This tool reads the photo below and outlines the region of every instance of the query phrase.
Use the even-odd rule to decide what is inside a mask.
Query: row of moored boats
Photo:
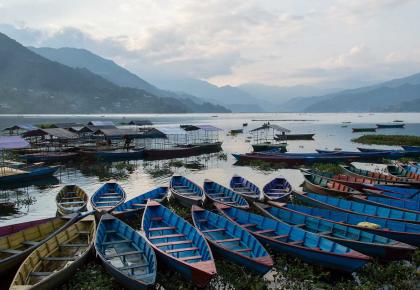
[[[206,179],[202,187],[184,176],[172,176],[169,187],[159,187],[127,201],[124,189],[118,183],[106,183],[91,196],[90,201],[95,213],[85,211],[89,200],[88,195],[76,185],[65,186],[57,195],[56,199],[58,211],[62,216],[13,225],[0,228],[0,274],[18,269],[9,289],[51,289],[70,279],[78,267],[86,261],[94,250],[107,271],[127,289],[143,289],[155,284],[158,265],[162,263],[176,271],[199,287],[205,287],[217,273],[213,253],[262,275],[273,267],[273,260],[266,248],[300,258],[306,262],[341,271],[350,272],[358,270],[374,257],[383,260],[405,259],[411,256],[420,243],[420,165],[413,163],[389,166],[387,174],[368,171],[352,166],[343,166],[344,174],[334,174],[303,169],[305,192],[295,191],[285,178],[278,177],[269,182],[260,190],[258,186],[241,176],[233,176],[228,187]],[[179,203],[191,209],[192,224],[164,206],[169,191]],[[141,231],[133,229],[123,221],[142,211]]]

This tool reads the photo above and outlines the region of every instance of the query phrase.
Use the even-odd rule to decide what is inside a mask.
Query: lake
[[[351,143],[351,139],[359,136],[364,133],[352,133],[351,127],[365,127],[374,126],[378,123],[389,123],[395,120],[403,120],[406,124],[405,129],[389,129],[377,130],[378,134],[399,134],[420,135],[420,113],[344,113],[334,114],[279,113],[265,114],[177,114],[159,115],[155,114],[125,115],[8,115],[0,116],[0,128],[16,124],[29,123],[33,124],[61,122],[86,122],[92,120],[111,120],[119,122],[128,122],[133,119],[149,119],[158,126],[179,126],[179,124],[211,124],[224,130],[219,135],[223,142],[224,155],[219,153],[179,159],[186,163],[197,162],[203,165],[203,169],[198,169],[174,166],[169,160],[153,161],[139,161],[104,163],[74,163],[63,166],[54,179],[45,181],[38,184],[0,192],[0,200],[9,200],[17,203],[20,211],[16,214],[0,216],[0,225],[12,224],[40,218],[54,216],[56,212],[55,196],[64,184],[76,184],[80,186],[90,195],[105,182],[112,180],[119,182],[126,191],[129,199],[160,185],[167,185],[172,173],[185,175],[201,185],[206,177],[226,186],[234,173],[242,175],[261,187],[272,178],[279,175],[285,176],[294,187],[299,187],[304,179],[297,169],[280,169],[276,171],[263,171],[246,166],[234,166],[235,161],[231,153],[243,153],[252,151],[250,144],[245,142],[248,132],[269,120],[273,124],[277,124],[289,129],[294,133],[315,133],[314,141],[289,141],[288,150],[292,152],[313,152],[315,148],[324,149],[341,148],[345,150],[355,150],[360,144]],[[249,123],[242,134],[232,136],[228,134],[228,130],[242,128],[242,123]],[[342,122],[352,122],[346,127],[342,127]],[[373,147],[392,148],[384,146]]]

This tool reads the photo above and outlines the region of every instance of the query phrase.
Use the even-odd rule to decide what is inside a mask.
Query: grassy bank
[[[420,136],[400,135],[364,135],[359,137],[351,140],[354,142],[364,144],[387,145],[393,145],[398,146],[402,145],[413,146],[420,146]]]

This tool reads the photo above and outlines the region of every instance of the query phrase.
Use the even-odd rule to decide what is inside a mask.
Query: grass
[[[387,145],[392,145],[399,146],[403,145],[412,146],[420,146],[420,136],[400,135],[364,135],[359,137],[351,140],[354,142],[364,144]]]
[[[335,175],[344,173],[342,167],[339,166],[339,164],[333,163],[315,163],[310,166],[313,170],[321,172],[329,172],[335,174]]]

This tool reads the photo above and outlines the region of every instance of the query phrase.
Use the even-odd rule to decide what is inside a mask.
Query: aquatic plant
[[[343,173],[343,169],[338,164],[334,163],[315,163],[310,166],[312,170],[323,172],[327,172],[335,174],[341,174]]]
[[[357,143],[365,144],[386,145],[391,145],[398,146],[402,145],[413,146],[420,146],[420,136],[404,135],[364,135],[357,138],[352,139],[351,141]]]

